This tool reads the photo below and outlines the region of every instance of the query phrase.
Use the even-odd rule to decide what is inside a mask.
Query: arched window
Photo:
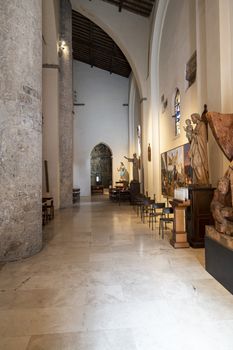
[[[178,87],[176,90],[174,102],[175,119],[175,136],[180,135],[180,93]]]

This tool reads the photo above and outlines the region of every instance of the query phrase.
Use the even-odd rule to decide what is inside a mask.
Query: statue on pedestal
[[[129,175],[127,169],[126,170],[125,166],[123,162],[120,162],[120,166],[121,167],[117,168],[117,170],[119,173],[120,177],[120,181],[123,181],[128,182]]]
[[[129,158],[125,156],[123,157],[128,160],[128,161],[133,163],[133,181],[138,182],[139,182],[139,158],[138,160],[137,156],[135,152],[133,155],[133,158]]]

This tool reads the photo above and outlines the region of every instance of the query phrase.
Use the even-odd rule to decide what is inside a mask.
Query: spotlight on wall
[[[58,55],[61,57],[64,51],[66,46],[66,42],[64,40],[60,40],[58,43]]]

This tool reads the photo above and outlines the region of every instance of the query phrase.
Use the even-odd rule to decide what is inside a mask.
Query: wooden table
[[[96,193],[100,193],[103,194],[104,190],[104,189],[103,185],[92,185],[91,188],[91,192],[92,194]]]

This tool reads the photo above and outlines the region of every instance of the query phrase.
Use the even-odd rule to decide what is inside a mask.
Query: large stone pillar
[[[73,98],[72,75],[72,8],[69,0],[60,0],[60,42],[64,41],[64,47],[60,51],[60,81],[59,86],[60,90],[59,97],[60,98],[59,105],[60,114],[59,117],[59,140],[60,162],[60,207],[64,208],[72,206],[73,169]]]
[[[0,261],[6,261],[20,259],[31,255],[39,251],[42,245],[41,190],[41,169],[42,165],[41,152],[42,145],[41,138],[41,90],[42,68],[42,42],[41,13],[42,9],[41,0],[27,0],[21,1],[9,0],[0,2],[0,36],[1,40],[0,61]]]

